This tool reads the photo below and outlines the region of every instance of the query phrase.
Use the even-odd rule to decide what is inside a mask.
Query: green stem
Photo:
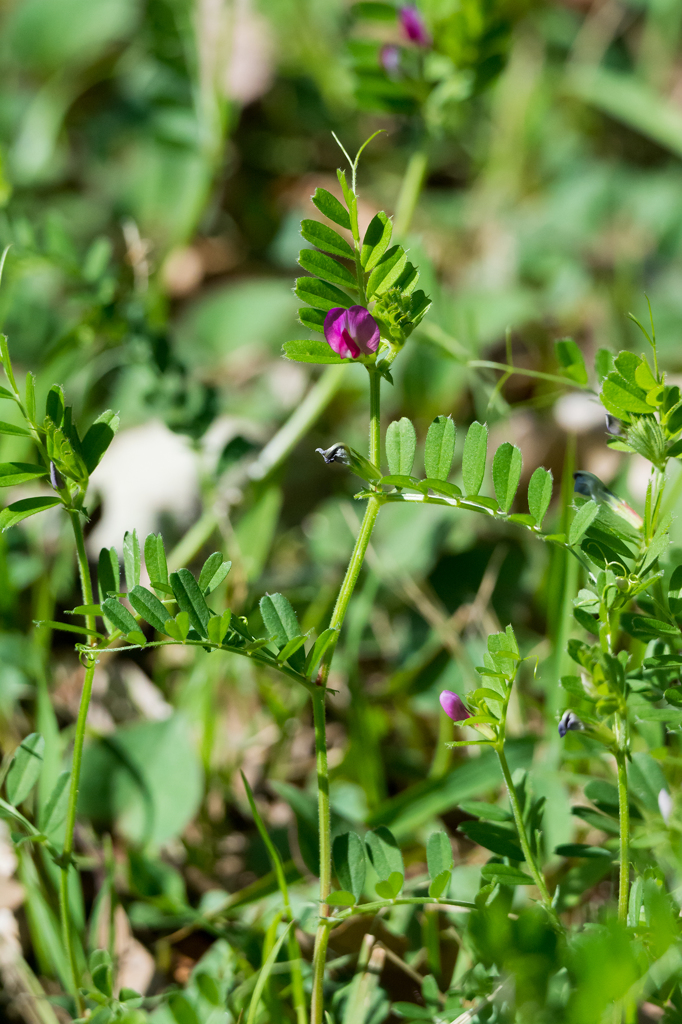
[[[427,155],[423,149],[419,149],[411,155],[405,172],[396,206],[393,234],[398,240],[408,231],[427,172]]]
[[[326,956],[329,934],[329,929],[324,919],[329,916],[330,908],[325,901],[331,889],[331,826],[329,796],[329,785],[325,717],[325,708],[326,686],[321,686],[313,696],[313,707],[318,793],[318,816],[320,871],[320,921],[316,935],[313,959],[313,979],[310,1024],[322,1024],[324,1008],[324,995],[323,990]]]
[[[554,910],[549,892],[544,877],[538,867],[533,856],[527,836],[522,813],[518,798],[504,750],[504,745],[500,744],[495,746],[507,788],[521,845],[528,868],[541,895],[542,901],[553,922],[558,924],[558,919]]]
[[[62,932],[72,974],[73,987],[79,1016],[84,1012],[83,1000],[79,993],[80,985],[80,973],[76,956],[71,918],[69,913],[68,880],[73,845],[82,757],[87,718],[97,658],[90,654],[87,658],[86,669],[76,725],[66,823],[66,827],[60,883],[60,911]],[[79,509],[71,507],[67,509],[72,525],[75,539],[83,603],[90,606],[94,603],[92,585]],[[86,616],[86,628],[95,629],[95,616]]]
[[[626,754],[625,749],[619,749],[616,754],[619,807],[619,853],[620,865],[618,903],[618,920],[625,925],[627,921],[629,898],[629,809]],[[621,729],[626,729],[626,723],[619,715]]]
[[[323,985],[329,930],[327,923],[329,908],[324,902],[331,889],[331,837],[328,764],[325,722],[325,704],[327,683],[335,644],[330,645],[319,671],[316,690],[313,694],[313,706],[318,792],[318,815],[320,870],[320,923],[317,931],[313,959],[313,982],[311,1004],[311,1024],[322,1024],[324,1009]],[[377,497],[371,496],[368,500],[362,524],[341,586],[329,626],[335,629],[337,638],[343,622],[362,567],[381,503]],[[369,458],[373,465],[380,467],[381,438],[380,433],[380,374],[370,368],[370,409]]]

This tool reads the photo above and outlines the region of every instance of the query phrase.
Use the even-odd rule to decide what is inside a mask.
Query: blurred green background
[[[645,317],[647,295],[654,311],[660,357],[671,378],[682,372],[679,326],[682,309],[682,7],[677,0],[424,0],[424,15],[440,31],[438,58],[413,73],[409,51],[394,78],[381,71],[382,47],[403,44],[396,25],[365,4],[312,0],[16,0],[2,4],[0,50],[0,244],[11,244],[0,292],[0,320],[18,368],[37,372],[39,395],[61,382],[84,425],[107,406],[121,412],[121,432],[95,476],[87,538],[94,561],[102,544],[119,546],[125,530],[160,531],[183,565],[219,547],[234,562],[224,600],[258,624],[257,600],[264,591],[283,591],[295,605],[304,628],[324,628],[360,520],[352,481],[340,466],[325,466],[313,450],[340,440],[364,447],[368,407],[364,371],[351,366],[330,385],[330,399],[288,458],[267,472],[259,454],[319,379],[319,370],[283,361],[281,343],[302,336],[293,292],[301,218],[315,215],[308,199],[318,185],[337,191],[335,170],[344,160],[331,132],[352,152],[379,127],[360,167],[361,227],[380,209],[395,212],[415,152],[425,163],[423,187],[402,237],[435,304],[395,365],[394,387],[384,386],[384,421],[408,415],[422,438],[435,414],[451,414],[460,428],[475,418],[489,420],[494,441],[511,440],[523,450],[525,479],[541,463],[559,480],[575,466],[596,473],[639,508],[647,485],[639,461],[607,449],[599,402],[549,380],[518,374],[496,387],[499,372],[470,362],[508,360],[528,370],[555,374],[554,340],[572,335],[591,366],[597,348],[643,348],[628,311]],[[461,511],[388,507],[383,513],[335,664],[329,728],[335,811],[349,822],[389,823],[419,865],[425,832],[439,818],[452,830],[459,819],[452,805],[495,788],[493,769],[443,748],[449,727],[438,715],[438,690],[470,688],[487,633],[512,622],[525,651],[540,658],[537,678],[524,678],[513,730],[536,735],[536,791],[549,797],[547,848],[574,838],[568,800],[581,764],[561,766],[554,740],[565,621],[565,563],[525,536]],[[173,916],[173,897],[194,904],[220,888],[234,893],[268,875],[268,862],[250,817],[238,770],[244,769],[293,872],[306,875],[303,835],[313,774],[312,731],[305,696],[247,664],[183,652],[105,661],[98,676],[82,800],[84,844],[112,827],[119,856],[149,841],[173,877],[151,881],[139,863],[122,887],[130,919],[146,947]],[[12,749],[34,721],[54,734],[53,757],[62,758],[76,717],[80,669],[67,641],[32,626],[78,603],[70,540],[58,519],[40,518],[0,539],[0,743]],[[155,963],[159,978],[181,982],[209,942],[195,936]],[[140,795],[111,761],[111,736],[138,759],[155,812],[151,826]],[[476,850],[459,836],[461,885],[475,888]],[[2,437],[2,460],[28,458],[21,438]],[[533,742],[517,739],[516,764],[531,763]],[[42,974],[55,973],[39,943],[35,955]],[[154,904],[155,884],[171,902]]]

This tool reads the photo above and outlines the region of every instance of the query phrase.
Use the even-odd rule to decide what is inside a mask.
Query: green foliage
[[[390,474],[409,476],[412,470],[416,451],[416,432],[414,426],[408,418],[404,417],[399,421],[392,422],[387,429],[385,441],[386,453]]]
[[[5,780],[5,786],[8,800],[12,805],[17,806],[25,801],[38,781],[42,770],[45,741],[44,737],[38,733],[32,733],[23,740],[14,755]]]

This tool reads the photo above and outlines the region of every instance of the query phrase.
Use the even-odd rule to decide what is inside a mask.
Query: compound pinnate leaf
[[[392,224],[385,212],[378,212],[370,222],[364,237],[361,252],[361,264],[366,272],[371,272],[387,250],[390,243],[392,232]]]
[[[15,462],[13,463],[0,463],[0,486],[12,486],[36,479],[46,475],[48,471],[43,467],[37,465]]]
[[[298,315],[300,323],[304,326],[320,333],[324,333],[324,323],[326,316],[326,312],[321,309],[317,309],[309,307],[304,307],[298,310]]]
[[[652,407],[646,403],[646,393],[634,383],[627,380],[619,373],[614,371],[607,376],[603,383],[600,396],[602,403],[610,413],[620,419],[627,418],[630,413],[641,414],[652,414]]]
[[[509,442],[505,442],[496,451],[493,460],[492,473],[495,492],[500,506],[504,512],[508,512],[512,505],[520,480],[522,468],[522,456],[520,450]]]
[[[119,630],[126,635],[132,631],[137,631],[139,627],[137,622],[133,616],[119,601],[114,598],[108,598],[102,602],[102,611],[107,620],[113,625],[115,629]]]
[[[129,592],[128,597],[131,605],[141,618],[159,632],[165,632],[165,624],[168,618],[168,610],[154,594],[141,585],[137,585]]]
[[[343,889],[352,893],[356,901],[361,897],[364,887],[366,872],[366,856],[363,841],[357,833],[350,831],[335,837],[332,851],[335,874]]]
[[[473,496],[478,495],[484,477],[487,453],[488,433],[487,425],[474,421],[469,428],[465,440],[462,461],[462,471],[465,494]]]
[[[0,532],[3,532],[28,517],[62,504],[60,498],[34,497],[19,500],[11,504],[0,512]]]
[[[451,417],[440,415],[429,426],[426,439],[424,457],[426,477],[435,480],[446,481],[451,469],[455,444],[455,425]]]
[[[16,751],[6,779],[6,790],[8,801],[16,807],[26,799],[37,782],[42,770],[45,741],[41,733],[32,733],[24,739]]]
[[[196,580],[188,570],[184,568],[170,574],[169,581],[179,607],[182,611],[186,612],[193,627],[201,636],[207,637],[207,626],[210,616],[210,612]]]
[[[301,222],[301,235],[308,242],[327,253],[352,259],[354,255],[353,250],[346,240],[334,230],[328,226],[313,220],[306,219]]]
[[[350,230],[351,225],[349,213],[343,206],[338,199],[325,189],[318,187],[312,197],[312,201],[322,214],[343,228]]]
[[[429,875],[432,880],[441,874],[444,870],[450,870],[453,864],[453,854],[451,844],[449,838],[443,830],[432,833],[429,837],[427,843],[427,863]]]
[[[350,288],[357,288],[357,282],[354,274],[349,271],[345,266],[333,258],[313,249],[302,249],[299,255],[299,265],[304,269],[324,281]]]
[[[142,559],[140,546],[136,530],[124,533],[123,548],[124,566],[127,590],[131,591],[140,581],[141,565]]]
[[[550,504],[552,495],[553,479],[552,472],[542,467],[538,467],[531,476],[528,488],[528,504],[530,513],[533,517],[537,526],[541,526]]]
[[[152,586],[158,583],[168,585],[168,574],[166,554],[162,535],[160,534],[150,534],[146,537],[144,545],[144,557],[147,570]]]
[[[386,430],[385,445],[388,464],[391,475],[400,475],[408,477],[411,473],[416,451],[416,432],[414,426],[408,418],[404,417],[397,421],[393,421]]]
[[[391,872],[396,872],[404,875],[404,868],[402,856],[396,839],[386,826],[381,825],[376,829],[368,832],[365,837],[365,843],[370,860],[379,878],[383,880],[388,878]]]
[[[569,531],[568,541],[570,545],[574,545],[579,542],[589,527],[596,518],[599,512],[599,505],[591,499],[579,508],[571,524]]]

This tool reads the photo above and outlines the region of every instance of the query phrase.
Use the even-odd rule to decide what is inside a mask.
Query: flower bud
[[[318,448],[315,452],[321,454],[326,464],[337,462],[349,467],[351,471],[369,483],[375,483],[382,478],[379,470],[357,451],[342,443],[338,442],[325,450]]]
[[[455,722],[464,721],[471,717],[469,712],[460,697],[452,691],[445,690],[440,693],[440,703],[445,713]]]
[[[581,731],[585,728],[584,724],[577,716],[574,712],[569,709],[564,712],[564,713],[558,725],[558,730],[559,734],[562,739],[565,737],[567,731]]]

